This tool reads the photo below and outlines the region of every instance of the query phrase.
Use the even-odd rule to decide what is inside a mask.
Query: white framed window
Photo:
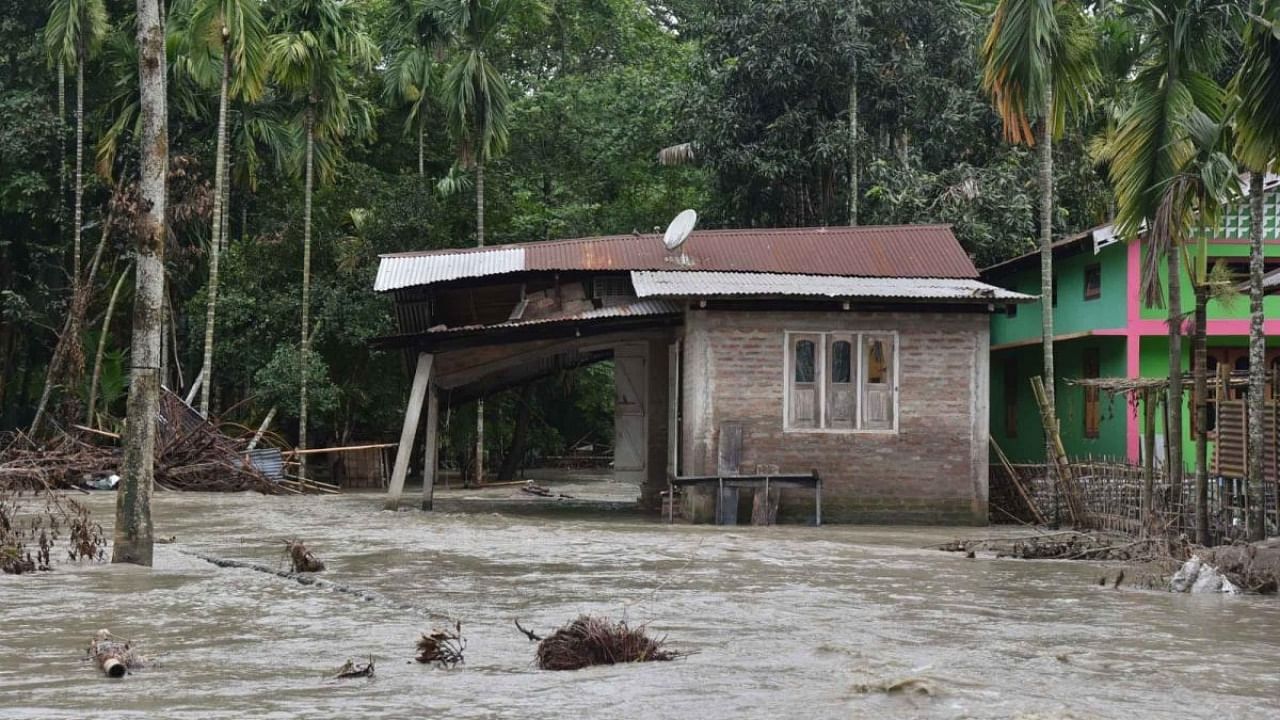
[[[896,432],[898,425],[898,335],[894,332],[800,332],[786,331],[784,350],[784,430],[791,431],[831,432]]]

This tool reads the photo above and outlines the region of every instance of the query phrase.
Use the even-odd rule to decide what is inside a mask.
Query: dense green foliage
[[[342,441],[390,435],[403,401],[404,357],[369,352],[365,341],[392,329],[388,301],[370,292],[378,253],[475,244],[477,213],[472,160],[484,159],[486,242],[497,243],[658,229],[685,206],[699,209],[703,227],[844,224],[855,192],[860,224],[949,222],[980,266],[1033,249],[1039,231],[1035,151],[1003,142],[1001,123],[983,90],[978,50],[991,19],[962,0],[470,0],[439,13],[431,0],[292,1],[260,5],[269,36],[263,52],[237,52],[235,72],[263,85],[248,92],[233,81],[228,127],[227,245],[221,260],[212,407],[227,420],[253,425],[274,405],[289,423],[298,412],[306,128],[314,127],[316,176],[312,207],[310,422],[315,442]],[[70,118],[58,118],[58,79],[43,38],[51,3],[0,1],[0,207],[0,428],[27,424],[69,300],[71,190],[62,175],[69,160]],[[168,262],[176,360],[169,369],[170,384],[188,386],[202,358],[221,60],[206,33],[211,3],[170,2],[171,151],[182,171]],[[130,2],[106,1],[107,36],[85,67],[86,145],[92,159],[86,169],[84,254],[96,246],[117,184],[127,199],[135,169],[136,63]],[[1131,94],[1112,72],[1128,44],[1099,42],[1110,54],[1086,121],[1067,125],[1055,149],[1056,235],[1107,220],[1112,194],[1085,148],[1109,128]],[[540,383],[535,447],[550,454],[580,439],[610,443],[607,372],[594,369]],[[86,329],[97,328],[117,275],[127,269],[127,222],[117,222],[96,281]],[[127,345],[128,292],[118,305],[107,348],[117,360]],[[499,445],[516,402],[514,394],[490,402]],[[1108,12],[1090,32],[1125,39],[1129,21]],[[658,150],[684,142],[693,149],[689,163],[661,165]],[[471,427],[457,407],[448,426],[458,448]],[[357,22],[369,35],[325,35],[335,22],[350,30]],[[105,410],[118,417],[123,411],[115,384]],[[310,16],[332,5],[345,17]],[[859,125],[851,132],[851,100]]]

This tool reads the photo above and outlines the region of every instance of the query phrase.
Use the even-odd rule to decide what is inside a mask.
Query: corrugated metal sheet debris
[[[873,298],[1014,303],[1035,301],[1034,296],[1009,291],[971,279],[921,278],[872,278],[763,273],[638,271],[631,274],[638,297],[773,296],[792,296],[850,298]]]
[[[647,270],[755,272],[876,277],[977,278],[976,268],[946,225],[710,230],[695,231],[681,249],[668,252],[659,235],[609,236],[516,245],[383,255],[374,290],[385,291],[458,279],[527,271],[624,271]]]
[[[424,333],[431,335],[481,330],[510,328],[553,323],[566,323],[614,318],[658,316],[663,315],[679,315],[682,311],[681,305],[674,301],[662,299],[637,300],[630,303],[594,309],[575,314],[563,315],[554,315],[535,319],[511,321],[489,325],[474,325],[431,328]]]

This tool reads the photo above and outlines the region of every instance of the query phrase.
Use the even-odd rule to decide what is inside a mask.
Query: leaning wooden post
[[[1153,528],[1153,521],[1152,517],[1153,507],[1155,452],[1155,427],[1158,402],[1149,388],[1143,388],[1142,395],[1144,417],[1143,440],[1143,480],[1141,504],[1141,520],[1142,526],[1141,533],[1143,537],[1148,536]]]
[[[438,436],[438,390],[432,382],[428,387],[427,406],[426,435],[424,451],[423,480],[423,491],[421,503],[421,509],[425,511],[433,511],[433,498],[435,477],[437,472]]]
[[[417,430],[422,407],[429,383],[433,361],[433,354],[419,352],[411,392],[405,411],[405,417],[385,506],[386,510],[397,510],[403,490],[414,439]]]

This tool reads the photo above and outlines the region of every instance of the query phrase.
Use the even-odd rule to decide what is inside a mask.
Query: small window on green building
[[[1102,292],[1101,269],[1100,264],[1095,263],[1085,267],[1084,272],[1084,292],[1083,297],[1085,301],[1100,299]]]
[[[1018,310],[1018,305],[1011,303],[1006,306],[1006,316],[1009,318],[1013,318],[1017,316]]]
[[[1099,391],[1097,387],[1084,387],[1084,438],[1098,438],[1100,434],[1100,414]],[[1100,352],[1098,348],[1088,348],[1083,351],[1082,364],[1082,377],[1087,378],[1100,378]]]
[[[1056,275],[1051,282],[1051,303],[1052,307],[1058,307],[1058,281]]]
[[[1005,359],[1004,368],[1003,386],[1004,392],[1004,428],[1006,437],[1012,439],[1017,438],[1018,432],[1018,364],[1015,358]]]

